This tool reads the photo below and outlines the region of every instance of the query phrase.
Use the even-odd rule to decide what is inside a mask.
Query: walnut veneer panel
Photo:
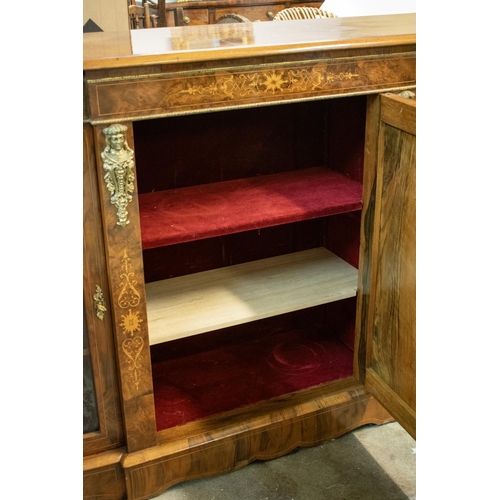
[[[83,500],[123,500],[126,496],[125,477],[123,469],[119,461],[123,454],[123,450],[120,452],[98,455],[84,460],[83,485]]]
[[[175,115],[204,110],[226,109],[236,106],[252,106],[298,99],[327,98],[336,95],[350,95],[411,87],[415,86],[415,53],[395,53],[384,57],[360,56],[337,60],[333,54],[324,54],[324,58],[290,62],[269,63],[264,60],[260,66],[257,61],[250,61],[245,67],[226,64],[222,67],[192,71],[173,71],[130,79],[115,78],[88,81],[91,120],[97,122],[134,118]]]
[[[99,424],[98,431],[84,434],[83,443],[84,455],[100,452],[120,446],[123,441],[123,431],[121,421],[121,408],[118,381],[115,371],[116,363],[114,352],[112,321],[109,311],[109,292],[104,255],[104,245],[101,224],[101,214],[97,181],[95,169],[95,157],[92,127],[86,123],[83,132],[83,180],[84,188],[83,227],[84,261],[83,270],[84,298],[86,321],[89,339],[89,348],[92,364]],[[103,304],[106,310],[100,319],[97,314],[95,294],[100,294]]]
[[[142,253],[139,224],[121,223],[115,204],[111,203],[111,196],[105,176],[104,160],[102,156],[107,144],[102,127],[94,127],[96,149],[101,153],[96,159],[103,220],[104,241],[110,291],[110,302],[109,307],[113,320],[118,370],[120,381],[122,408],[126,445],[129,451],[156,445],[156,429],[152,383],[144,283],[142,268]],[[136,195],[125,209],[126,217],[139,222],[139,210]],[[132,129],[130,123],[126,139],[133,148]],[[134,179],[134,191],[138,192]]]
[[[369,131],[367,143],[367,172],[365,180],[365,208],[362,224],[362,264],[360,272],[360,289],[358,334],[361,375],[370,391],[386,406],[408,432],[415,438],[416,406],[416,307],[416,144],[415,129],[416,103],[393,95],[382,95],[369,105]]]
[[[169,432],[160,433],[160,446],[140,453],[130,454],[123,461],[127,482],[128,500],[143,500],[156,496],[169,487],[181,481],[201,478],[236,470],[255,460],[273,459],[286,454],[299,446],[313,446],[337,437],[359,426],[370,423],[379,424],[391,421],[392,417],[352,379],[347,379],[316,390],[280,398],[258,405],[254,409],[192,423]]]

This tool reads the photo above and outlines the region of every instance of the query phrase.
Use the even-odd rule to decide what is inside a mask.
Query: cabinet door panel
[[[94,372],[89,345],[89,340],[87,323],[85,309],[85,305],[84,303],[83,322],[83,431],[84,435],[99,431],[99,417],[96,396],[96,391],[94,379]]]
[[[372,99],[368,107],[366,148],[365,153],[365,184],[358,311],[358,374],[369,392],[373,394],[414,438],[416,434],[416,337],[416,137],[415,130],[416,102],[399,96],[387,94]]]
[[[84,338],[84,383],[84,425],[83,448],[85,456],[118,447],[123,443],[120,404],[111,318],[109,310],[109,295],[103,245],[103,241],[95,166],[94,146],[91,125],[85,125],[83,138],[84,150],[84,160],[83,185],[84,189],[83,254],[83,292],[84,314],[83,318]]]

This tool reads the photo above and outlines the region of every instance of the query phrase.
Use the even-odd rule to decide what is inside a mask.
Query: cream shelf
[[[355,296],[357,285],[358,270],[331,252],[322,247],[294,253],[155,282],[146,284],[147,306],[150,341],[151,345],[274,316]]]

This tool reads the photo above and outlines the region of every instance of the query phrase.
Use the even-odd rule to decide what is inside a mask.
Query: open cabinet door
[[[416,101],[393,94],[385,94],[369,98],[367,117],[367,127],[365,156],[364,203],[361,234],[361,249],[357,330],[357,375],[368,391],[377,398],[412,437],[416,438],[416,216]]]

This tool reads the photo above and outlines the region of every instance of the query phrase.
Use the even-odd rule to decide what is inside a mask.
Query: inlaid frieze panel
[[[88,81],[91,100],[91,116],[93,121],[104,122],[118,118],[138,118],[188,113],[192,111],[255,105],[293,99],[311,99],[339,95],[359,94],[408,88],[415,86],[415,53],[405,53],[382,57],[375,56],[307,61],[291,63],[279,63],[200,70],[195,73],[182,72],[150,76],[139,76],[126,79],[119,77]]]

